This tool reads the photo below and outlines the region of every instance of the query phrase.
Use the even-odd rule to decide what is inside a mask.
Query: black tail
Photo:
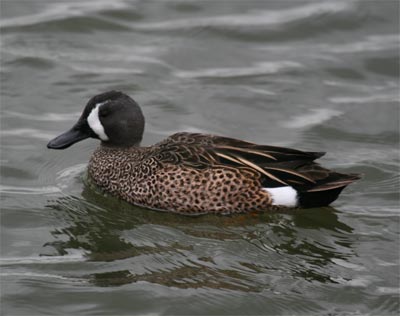
[[[357,174],[351,174],[347,175],[336,173],[332,174],[334,181],[328,181],[318,185],[306,191],[298,191],[299,197],[299,206],[303,208],[309,208],[326,206],[336,200],[341,192],[346,186],[355,181],[361,178],[361,176]]]
[[[299,206],[302,208],[310,208],[326,206],[335,201],[341,192],[345,187],[345,186],[342,187],[326,191],[312,192],[298,192],[299,194]]]

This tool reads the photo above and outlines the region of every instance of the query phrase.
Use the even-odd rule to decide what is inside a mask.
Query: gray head
[[[114,91],[110,91],[92,97],[88,102],[81,116],[75,125],[68,131],[60,135],[49,142],[47,147],[53,149],[65,149],[73,144],[89,137],[99,139],[106,145],[112,146],[125,147],[138,145],[142,139],[144,128],[144,117],[140,108],[134,100],[122,92]]]

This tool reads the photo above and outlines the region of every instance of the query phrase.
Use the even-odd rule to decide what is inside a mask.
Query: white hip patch
[[[105,132],[104,128],[100,121],[98,113],[99,111],[99,107],[105,103],[106,102],[101,102],[103,103],[98,103],[93,109],[87,118],[88,125],[99,138],[104,141],[108,141],[109,139]]]
[[[293,207],[297,206],[298,195],[296,190],[294,189],[290,186],[284,186],[286,187],[267,188],[263,188],[264,191],[268,192],[271,196],[273,205],[279,205],[289,207]]]

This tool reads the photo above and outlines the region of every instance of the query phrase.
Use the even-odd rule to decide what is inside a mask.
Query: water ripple
[[[1,277],[6,283],[1,306],[10,314],[54,313],[69,314],[129,314],[133,309],[139,314],[305,314],[395,314],[398,309],[397,277],[398,273],[399,166],[398,91],[398,6],[395,2],[351,1],[195,1],[168,0],[155,4],[150,1],[107,0],[46,2],[5,1],[1,19],[3,62],[1,173],[2,177],[0,222],[2,235]],[[90,184],[84,170],[91,153],[98,144],[94,141],[81,142],[65,151],[48,151],[46,142],[76,121],[87,97],[108,89],[124,90],[141,104],[148,120],[145,143],[152,143],[176,131],[201,131],[309,150],[328,151],[322,163],[339,171],[364,173],[363,179],[348,187],[332,207],[296,211],[188,218],[136,207],[101,192]]]
[[[283,126],[290,128],[303,128],[308,127],[313,125],[322,124],[326,121],[330,120],[332,118],[343,114],[343,112],[331,109],[312,109],[306,114],[297,116],[284,122]]]
[[[48,112],[37,114],[31,114],[23,113],[12,111],[4,111],[3,113],[4,117],[13,118],[17,118],[30,121],[52,121],[56,122],[61,121],[75,121],[80,114],[79,112],[67,113],[54,113]]]
[[[176,71],[175,76],[182,78],[230,78],[250,76],[257,76],[277,73],[283,70],[292,69],[302,68],[302,65],[299,63],[291,61],[277,61],[273,62],[260,62],[248,67],[222,68],[203,69],[199,70],[185,71]]]
[[[70,281],[79,282],[83,282],[88,281],[82,278],[69,277],[55,274],[42,273],[26,272],[0,272],[0,277],[3,278],[7,278],[9,277],[14,279],[15,281],[15,278],[32,279],[52,279]]]
[[[371,35],[366,37],[363,40],[350,43],[330,45],[324,44],[320,47],[325,51],[328,51],[332,53],[340,53],[338,54],[346,53],[369,52],[382,51],[386,51],[399,48],[400,40],[398,34],[389,34],[385,35]]]
[[[365,104],[363,103],[388,102],[400,102],[400,98],[398,94],[389,94],[385,93],[387,94],[377,94],[364,96],[366,95],[360,96],[349,96],[331,97],[329,100],[330,102],[339,104],[348,103],[358,103]]]
[[[14,129],[2,130],[2,136],[16,136],[29,138],[33,138],[40,139],[48,141],[54,137],[54,134],[46,132],[42,130],[30,128],[18,128]]]
[[[70,249],[70,254],[62,256],[51,256],[29,257],[12,257],[0,258],[0,266],[28,265],[33,264],[35,265],[40,264],[50,264],[69,263],[82,262],[87,260],[84,254],[74,249]]]
[[[229,27],[247,27],[262,26],[277,27],[277,26],[313,18],[320,16],[331,14],[337,14],[354,9],[354,1],[336,1],[333,3],[327,2],[319,3],[315,3],[299,6],[294,8],[284,9],[273,11],[265,11],[259,10],[244,14],[209,17],[194,18],[188,19],[176,19],[167,21],[150,23],[136,24],[134,28],[145,30],[178,30],[199,27],[220,27],[224,28]]]
[[[47,6],[45,10],[35,14],[8,18],[2,18],[0,24],[0,28],[7,28],[25,26],[30,26],[47,22],[61,20],[70,17],[78,17],[88,15],[91,13],[98,12],[104,10],[126,9],[129,5],[124,1],[116,1],[96,0],[89,2],[67,2],[53,3]]]
[[[54,186],[32,187],[15,186],[5,185],[0,185],[0,192],[5,193],[12,194],[33,195],[49,195],[61,192],[60,188]]]

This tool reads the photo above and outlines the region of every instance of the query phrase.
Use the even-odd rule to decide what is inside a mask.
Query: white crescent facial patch
[[[96,105],[92,110],[88,117],[87,116],[87,121],[89,126],[98,137],[103,141],[108,141],[109,139],[105,132],[104,128],[100,121],[98,113],[99,111],[100,106],[106,103],[108,101],[106,101],[96,104]]]

